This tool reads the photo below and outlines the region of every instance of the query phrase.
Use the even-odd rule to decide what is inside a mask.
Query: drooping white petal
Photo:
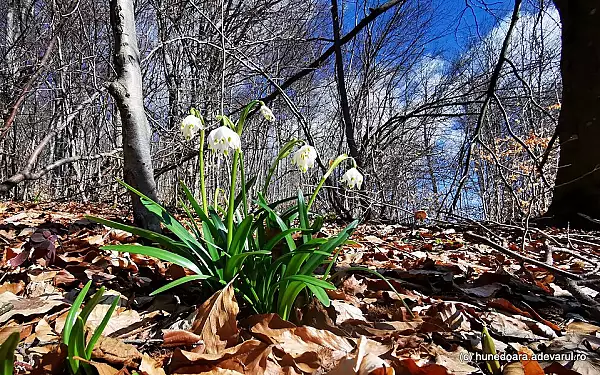
[[[362,185],[363,181],[363,175],[355,168],[349,168],[344,174],[341,179],[341,182],[345,183],[348,187],[352,189],[356,187],[356,188],[360,189]]]
[[[185,139],[189,140],[194,137],[195,134],[200,130],[204,128],[201,119],[193,115],[189,115],[183,119],[181,123],[181,132]]]
[[[212,151],[216,153],[220,156],[227,155],[230,149],[235,150],[241,149],[241,140],[238,134],[226,126],[222,126],[218,128],[211,131],[207,139],[209,147]]]
[[[275,117],[273,113],[270,108],[268,108],[265,104],[261,105],[260,110],[261,113],[266,120],[271,122],[275,120]]]
[[[292,158],[292,162],[297,165],[302,172],[306,172],[309,168],[313,168],[315,161],[317,157],[317,153],[314,147],[308,145],[304,145],[298,150],[294,154]]]

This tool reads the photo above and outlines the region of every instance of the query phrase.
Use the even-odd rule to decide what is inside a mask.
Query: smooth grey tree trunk
[[[118,78],[110,84],[109,91],[114,98],[119,110],[122,125],[124,164],[124,181],[150,198],[156,201],[157,197],[156,185],[154,180],[150,146],[151,130],[144,109],[140,58],[135,27],[134,8],[132,0],[110,0],[110,11],[111,25],[114,37],[114,63]],[[138,196],[131,193],[135,223],[139,226],[156,231],[160,231],[160,221],[144,207]]]
[[[7,5],[6,22],[6,29],[4,43],[8,50],[3,61],[1,62],[4,73],[0,96],[0,111],[2,111],[2,116],[0,117],[4,117],[4,111],[10,107],[10,102],[12,98],[14,78],[18,75],[16,68],[20,65],[15,62],[14,43],[18,34],[19,34],[17,30],[18,24],[16,14],[17,16],[17,5],[15,0],[9,0]],[[4,118],[0,119],[0,128],[4,128]]]

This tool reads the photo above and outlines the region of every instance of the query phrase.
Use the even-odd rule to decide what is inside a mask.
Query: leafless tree
[[[158,199],[169,205],[178,202],[177,181],[183,180],[197,192],[197,138],[186,142],[179,133],[179,123],[191,106],[200,110],[211,127],[221,110],[235,118],[246,102],[259,97],[271,106],[278,120],[271,124],[254,115],[249,122],[242,139],[247,170],[261,182],[279,147],[291,138],[304,139],[319,150],[318,168],[301,176],[287,160],[280,165],[268,194],[272,199],[295,195],[298,188],[309,191],[336,156],[346,152],[356,159],[366,179],[362,191],[348,191],[338,182],[344,169],[335,172],[327,183],[328,199],[318,200],[315,208],[355,217],[370,211],[372,216],[400,221],[419,207],[443,214],[451,209],[456,196],[455,211],[492,220],[520,219],[546,211],[550,201],[557,162],[556,123],[561,92],[558,14],[550,0],[524,0],[493,89],[489,90],[510,19],[510,9],[489,16],[494,21],[489,30],[469,30],[467,45],[460,45],[457,53],[447,54],[435,42],[444,37],[438,24],[440,11],[431,0],[344,1],[317,0],[233,0],[141,0],[134,3],[145,116],[149,130],[142,141],[149,146]],[[77,2],[37,1],[33,12],[31,0],[11,0],[0,4],[0,105],[3,121],[0,125],[0,192],[13,199],[58,199],[120,202],[126,193],[115,180],[123,176],[128,120],[118,114],[121,104],[106,89],[120,74],[120,66],[112,61],[116,51],[107,5],[101,0],[81,0]],[[219,161],[206,152],[210,196],[217,187],[227,187],[228,180]],[[462,17],[481,17],[481,12],[493,12],[486,6],[478,13],[470,11],[486,2],[468,0]],[[449,29],[463,22],[459,19],[447,23]],[[340,91],[342,77],[345,95]]]

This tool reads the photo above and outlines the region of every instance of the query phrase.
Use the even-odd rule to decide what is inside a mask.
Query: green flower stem
[[[252,285],[248,277],[244,274],[242,274],[242,276],[246,282],[247,286],[251,293],[253,298],[254,298],[254,301],[250,301],[253,308],[256,310],[256,305],[262,301],[256,292],[256,291]]]
[[[231,181],[229,199],[228,203],[227,222],[227,241],[228,251],[231,244],[233,237],[233,223],[234,215],[235,195],[235,191],[236,185],[238,164],[239,162],[240,151],[236,150],[234,154],[233,159],[231,174]]]
[[[310,209],[320,189],[321,189],[329,174],[326,174],[320,181],[316,189],[310,199],[307,205],[307,211],[310,211]]]
[[[202,207],[205,213],[208,214],[208,205],[206,191],[205,179],[204,156],[205,131],[203,128],[200,132],[199,162],[200,184],[201,189]]]
[[[268,171],[268,173],[263,187],[262,192],[265,197],[267,196],[267,189],[280,161],[287,157],[291,152],[296,145],[300,145],[305,142],[300,140],[292,139],[285,144],[279,152],[277,158],[273,162]]]
[[[240,150],[240,164],[241,180],[242,192],[241,190],[244,213],[245,218],[248,214],[248,205],[247,200],[246,181],[245,170],[243,154]]]
[[[310,211],[310,209],[316,198],[318,193],[327,179],[331,174],[336,167],[342,162],[348,158],[347,154],[342,154],[335,159],[329,168],[320,181],[312,195],[307,205],[307,211]]]

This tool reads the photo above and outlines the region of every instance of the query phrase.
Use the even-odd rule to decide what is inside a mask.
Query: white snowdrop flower
[[[226,126],[222,126],[218,128],[213,130],[212,130],[208,136],[208,143],[209,147],[212,151],[217,153],[219,156],[224,155],[228,155],[229,149],[237,150],[241,149],[241,141],[239,135],[228,127]]]
[[[275,119],[275,117],[273,113],[270,108],[269,109],[266,105],[262,104],[260,108],[260,111],[264,118],[268,121],[273,122]]]
[[[181,130],[182,134],[186,140],[190,140],[198,131],[204,128],[203,124],[200,118],[193,115],[189,115],[183,119],[181,123]]]
[[[346,171],[342,177],[341,182],[345,183],[348,187],[352,189],[356,186],[359,190],[360,189],[363,182],[363,175],[355,168],[351,168]]]
[[[308,145],[304,145],[298,150],[294,154],[292,158],[292,163],[296,164],[302,172],[306,172],[309,168],[313,168],[317,155],[316,151],[314,147]]]

